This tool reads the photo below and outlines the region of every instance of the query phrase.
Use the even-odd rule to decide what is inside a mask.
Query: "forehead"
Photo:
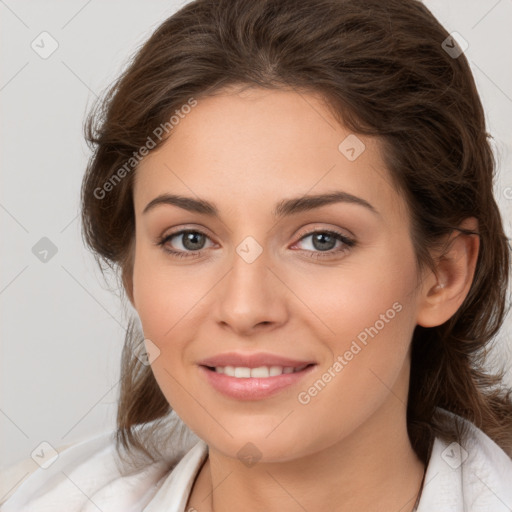
[[[380,142],[376,138],[354,134],[336,121],[319,95],[279,90],[253,88],[239,92],[229,91],[199,99],[196,106],[189,110],[172,129],[169,139],[145,158],[137,167],[134,196],[136,210],[139,215],[148,202],[161,193],[171,193],[210,199],[221,207],[224,202],[232,212],[241,212],[250,205],[255,206],[268,203],[270,210],[282,197],[322,193],[339,190],[364,198],[378,209],[400,212],[401,200],[391,183],[391,179],[382,159]]]

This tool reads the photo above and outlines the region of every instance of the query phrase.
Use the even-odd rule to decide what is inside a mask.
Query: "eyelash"
[[[303,235],[298,241],[299,242],[308,237],[318,233],[325,234],[332,236],[336,239],[344,243],[345,247],[336,250],[322,251],[310,251],[306,250],[308,257],[315,259],[320,259],[332,257],[334,255],[347,252],[356,245],[355,241],[336,231],[332,230],[314,230]],[[209,238],[206,234],[199,230],[193,230],[189,229],[175,232],[160,238],[157,242],[157,245],[161,247],[163,251],[175,257],[181,258],[200,257],[202,250],[194,251],[177,251],[165,247],[166,242],[179,235],[194,233],[202,235]]]

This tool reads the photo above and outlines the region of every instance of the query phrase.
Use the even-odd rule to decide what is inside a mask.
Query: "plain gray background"
[[[1,387],[0,402],[0,469],[27,458],[43,440],[57,448],[114,427],[119,376],[119,363],[127,315],[117,294],[108,289],[94,261],[81,242],[78,212],[80,187],[89,152],[81,133],[85,112],[124,67],[129,58],[159,24],[186,2],[127,0],[106,1],[92,0],[43,1],[0,0],[1,73],[0,77],[1,169],[0,221],[2,232],[0,278]],[[432,1],[424,2],[450,32],[459,32],[469,44],[466,51],[486,110],[489,130],[494,137],[500,172],[495,188],[509,238],[512,231],[512,69],[509,58],[512,47],[512,0]],[[511,367],[510,315],[500,335],[500,348],[494,355]],[[57,253],[49,252],[44,262],[35,256],[44,236]],[[51,50],[51,44],[59,44],[55,52],[45,59],[32,48],[33,40],[41,52]],[[512,386],[512,371],[508,372],[508,381]]]

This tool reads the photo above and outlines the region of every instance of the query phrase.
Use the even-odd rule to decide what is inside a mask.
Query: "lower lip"
[[[233,377],[211,370],[204,366],[199,366],[200,370],[205,376],[214,389],[232,398],[244,400],[257,400],[266,398],[276,394],[280,391],[297,383],[307,375],[315,368],[316,363],[298,372],[285,374],[264,378],[256,378],[252,377],[246,378],[239,378]]]

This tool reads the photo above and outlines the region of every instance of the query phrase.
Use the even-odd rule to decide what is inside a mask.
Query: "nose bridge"
[[[268,248],[261,245],[254,236],[248,235],[234,248],[231,268],[225,277],[224,284],[220,287],[217,301],[219,320],[230,325],[234,329],[239,331],[248,330],[260,323],[275,323],[283,312],[282,296],[279,290],[279,281],[274,275],[271,269],[272,265],[270,259],[271,254]]]
[[[232,261],[232,269],[228,276],[229,286],[229,292],[233,293],[241,299],[245,301],[244,297],[252,299],[253,304],[256,299],[262,299],[267,294],[266,290],[270,283],[269,275],[270,254],[268,248],[259,243],[253,236],[249,235],[244,238],[234,249]]]

